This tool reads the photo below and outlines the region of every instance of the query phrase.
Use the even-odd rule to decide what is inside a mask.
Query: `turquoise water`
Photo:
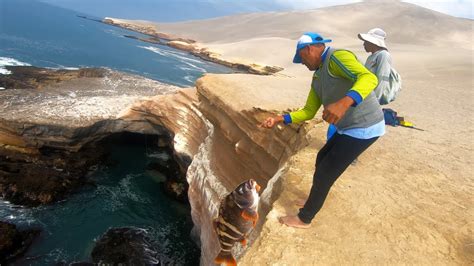
[[[0,0],[0,66],[7,64],[26,64],[43,67],[61,68],[68,67],[72,68],[85,67],[106,67],[143,76],[179,86],[189,86],[194,84],[195,80],[207,72],[218,73],[229,73],[233,71],[220,65],[201,60],[184,52],[165,46],[147,43],[124,37],[123,35],[143,36],[143,35],[94,21],[81,18],[76,15],[85,15],[31,0]]]
[[[33,208],[17,208],[5,202],[0,203],[0,220],[5,220],[13,222],[21,228],[40,227],[43,231],[23,258],[15,262],[15,265],[51,265],[58,262],[89,261],[91,252],[94,246],[94,240],[99,238],[110,227],[132,226],[147,229],[150,236],[157,246],[160,252],[172,261],[172,265],[197,265],[199,261],[200,250],[192,241],[189,236],[192,226],[189,206],[175,201],[162,194],[162,179],[156,172],[152,173],[146,170],[146,165],[159,159],[168,159],[167,153],[151,152],[145,142],[146,136],[136,136],[143,137],[143,141],[111,143],[107,146],[111,154],[111,164],[107,166],[102,166],[92,174],[91,179],[97,183],[97,187],[91,186],[85,187],[79,192],[71,195],[64,201],[50,205]]]

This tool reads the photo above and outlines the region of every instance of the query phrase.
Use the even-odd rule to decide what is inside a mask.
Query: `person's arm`
[[[284,121],[285,124],[296,123],[300,123],[304,121],[312,119],[315,115],[319,109],[321,105],[321,101],[320,99],[315,92],[313,88],[311,88],[307,98],[305,106],[297,111],[291,112],[288,114],[283,115]]]
[[[353,106],[357,106],[361,102],[374,90],[378,83],[377,77],[372,73],[363,65],[359,62],[354,54],[345,50],[338,50],[331,55],[329,65],[329,71],[331,75],[349,80],[354,82],[352,88],[349,89],[346,95],[354,100]]]
[[[376,60],[377,62],[377,66],[374,74],[377,76],[378,80],[378,84],[374,91],[379,102],[382,95],[382,93],[389,85],[389,78],[391,67],[391,60],[390,56],[388,52],[383,52],[382,50],[377,56]]]
[[[307,98],[306,103],[304,107],[296,111],[285,114],[272,117],[269,117],[264,121],[260,124],[260,127],[271,128],[280,122],[284,122],[286,124],[295,123],[299,123],[313,118],[319,109],[321,105],[321,101],[312,88],[311,88]]]

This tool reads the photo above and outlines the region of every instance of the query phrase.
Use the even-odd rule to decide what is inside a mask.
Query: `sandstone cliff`
[[[257,126],[259,122],[269,114],[270,105],[258,103],[259,92],[241,81],[243,74],[225,75],[207,75],[199,80],[195,89],[182,89],[150,80],[104,69],[84,69],[75,71],[49,70],[31,67],[11,67],[12,75],[0,78],[1,86],[6,88],[0,95],[2,102],[2,118],[0,122],[0,154],[2,158],[0,176],[0,189],[4,198],[16,203],[30,205],[49,203],[64,198],[84,181],[85,170],[97,161],[88,149],[99,150],[100,140],[114,133],[127,132],[165,136],[169,136],[178,162],[187,176],[195,235],[200,241],[202,249],[201,263],[209,266],[220,249],[212,226],[212,220],[216,217],[220,200],[238,184],[249,178],[255,178],[264,189],[260,211],[262,221],[279,192],[283,167],[288,158],[307,143],[305,126],[278,127],[270,132]],[[253,86],[263,86],[268,81],[268,77],[256,75]],[[260,224],[251,237],[251,243],[258,235]],[[237,245],[235,252],[239,257],[243,250]],[[288,85],[288,81],[281,79],[281,87]],[[240,101],[226,101],[230,96]],[[302,99],[302,95],[295,95]]]

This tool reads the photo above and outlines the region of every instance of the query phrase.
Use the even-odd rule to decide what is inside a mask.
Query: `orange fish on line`
[[[235,242],[240,242],[244,247],[247,242],[247,237],[256,224],[258,219],[258,213],[259,195],[260,187],[255,180],[249,179],[238,186],[221,201],[220,205],[218,218],[213,220],[214,228],[218,236],[221,249],[214,261],[216,264],[237,265],[236,261],[231,252],[231,250]]]

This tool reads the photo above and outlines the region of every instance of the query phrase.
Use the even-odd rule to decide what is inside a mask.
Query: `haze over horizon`
[[[217,0],[180,0],[176,1],[160,0],[102,0],[98,2],[94,0],[39,0],[39,1],[91,15],[101,17],[114,17],[128,19],[136,19],[149,20],[159,22],[174,22],[188,20],[204,19],[243,13],[299,10],[315,9],[323,7],[361,2],[360,0],[325,0],[321,1],[301,0],[260,0],[256,1],[244,0],[219,1]],[[456,17],[474,19],[473,4],[471,0],[440,0],[436,1],[420,0],[406,0],[405,2],[414,4]],[[397,1],[395,0],[382,0],[385,1]]]

